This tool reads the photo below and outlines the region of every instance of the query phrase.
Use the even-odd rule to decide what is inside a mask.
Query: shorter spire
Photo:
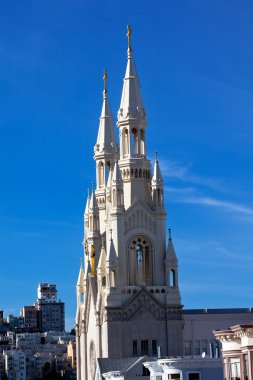
[[[90,190],[88,187],[87,191],[88,195],[87,193],[87,198],[85,210],[85,215],[88,215],[89,211],[90,201]]]
[[[95,155],[103,153],[108,154],[113,154],[115,145],[117,146],[116,138],[114,128],[114,124],[113,117],[108,97],[107,82],[108,75],[106,70],[104,70],[103,75],[103,102],[101,114],[97,139],[95,147],[94,146]]]
[[[95,193],[94,186],[94,182],[92,182],[92,193],[89,205],[89,210],[94,213],[96,211],[98,211],[98,207],[96,198]]]
[[[112,179],[112,183],[118,185],[116,184],[120,184],[122,182],[122,178],[118,163],[118,161],[116,161],[114,167]]]
[[[158,153],[159,152],[155,151],[155,159],[154,170],[154,174],[152,178],[152,184],[154,185],[161,184],[163,183],[163,179],[162,177],[160,168],[158,160]]]
[[[166,254],[166,261],[177,263],[178,261],[174,248],[171,235],[171,228],[168,229],[169,233],[169,236],[167,249]]]

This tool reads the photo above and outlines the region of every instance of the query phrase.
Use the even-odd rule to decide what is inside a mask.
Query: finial
[[[102,248],[105,248],[105,238],[103,235],[101,238]]]
[[[158,152],[157,151],[153,152],[155,153],[155,162],[158,162]]]
[[[104,88],[104,96],[107,92],[106,82],[108,77],[107,72],[105,69],[103,73],[104,75],[103,74]]]
[[[94,180],[92,183],[91,181],[92,189],[92,194],[94,190],[94,184],[95,186]]]
[[[88,188],[87,190],[88,196],[89,199],[90,197],[90,188]]]
[[[127,27],[127,31],[128,45],[128,49],[131,50],[131,36],[132,32],[131,27],[129,24]]]
[[[110,229],[110,240],[112,241],[113,240],[112,237],[112,229]]]
[[[81,256],[80,261],[80,268],[83,268],[83,258]]]
[[[169,240],[172,240],[171,233],[171,228],[168,229],[169,233]]]

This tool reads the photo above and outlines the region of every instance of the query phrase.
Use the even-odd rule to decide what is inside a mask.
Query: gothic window
[[[106,278],[104,275],[102,278],[102,287],[105,287],[106,285]]]
[[[111,271],[110,272],[110,287],[113,288],[116,286],[115,283],[115,271],[113,270]]]
[[[147,238],[141,237],[136,237],[130,242],[129,251],[129,281],[130,285],[143,285],[150,286],[152,278],[151,277],[151,270],[152,266],[151,255],[151,245]]]
[[[128,131],[129,130],[125,129],[124,128],[122,137],[123,153],[123,157],[125,157],[129,155],[129,136]]]
[[[141,128],[140,135],[140,148],[141,152],[139,152],[143,155],[145,155],[145,131],[142,129]]]
[[[173,268],[170,272],[170,285],[171,287],[175,287],[176,286],[175,275],[175,271]]]
[[[152,355],[155,356],[157,355],[157,341],[156,340],[152,340]]]
[[[133,356],[137,356],[138,352],[137,351],[137,340],[133,340]]]
[[[131,145],[132,155],[134,156],[138,154],[138,137],[136,128],[133,128],[131,131]]]
[[[103,187],[104,185],[104,181],[105,175],[104,177],[105,172],[104,170],[104,166],[103,162],[100,162],[98,165],[98,184],[99,188]]]
[[[141,340],[141,354],[142,356],[147,355],[148,355],[148,340]]]

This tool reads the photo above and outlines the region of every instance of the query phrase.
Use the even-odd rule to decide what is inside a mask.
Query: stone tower
[[[131,44],[131,30],[128,26],[127,66],[124,80],[121,100],[117,118],[117,125],[119,132],[119,146],[116,139],[113,119],[109,103],[105,71],[104,80],[103,102],[97,140],[94,149],[94,158],[96,165],[96,187],[93,186],[91,197],[88,193],[84,217],[84,236],[85,266],[81,265],[77,285],[77,307],[76,322],[77,344],[77,380],[94,380],[96,367],[96,358],[120,358],[134,356],[157,355],[157,346],[161,347],[161,355],[182,355],[182,334],[183,324],[181,312],[181,299],[178,284],[178,264],[171,237],[166,245],[166,236],[163,182],[158,160],[156,155],[153,174],[151,171],[151,164],[146,155],[146,114],[142,102],[138,77],[133,59]]]

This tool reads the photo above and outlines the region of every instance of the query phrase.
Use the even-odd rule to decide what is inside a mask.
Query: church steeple
[[[120,106],[118,113],[118,122],[117,124],[120,129],[121,134],[120,149],[120,155],[121,159],[124,158],[137,157],[141,158],[146,156],[145,137],[145,130],[146,124],[145,111],[142,103],[139,80],[133,58],[131,43],[131,35],[132,31],[129,25],[127,35],[128,39],[127,62],[126,72],[125,74]]]
[[[96,162],[97,182],[97,189],[104,189],[106,186],[107,177],[106,179],[106,170],[110,168],[117,149],[117,145],[115,133],[114,128],[114,123],[108,97],[107,82],[107,73],[105,69],[104,71],[103,80],[104,82],[102,111],[101,112],[99,127],[96,145],[95,144],[94,151],[94,158]]]
[[[103,98],[103,102],[101,114],[100,119],[97,141],[94,149],[95,151],[95,156],[100,153],[105,154],[114,154],[116,146],[116,139],[115,135],[113,117],[110,105],[109,103],[107,85],[107,80],[108,76],[106,70],[104,70],[104,74],[103,79],[104,83]]]

